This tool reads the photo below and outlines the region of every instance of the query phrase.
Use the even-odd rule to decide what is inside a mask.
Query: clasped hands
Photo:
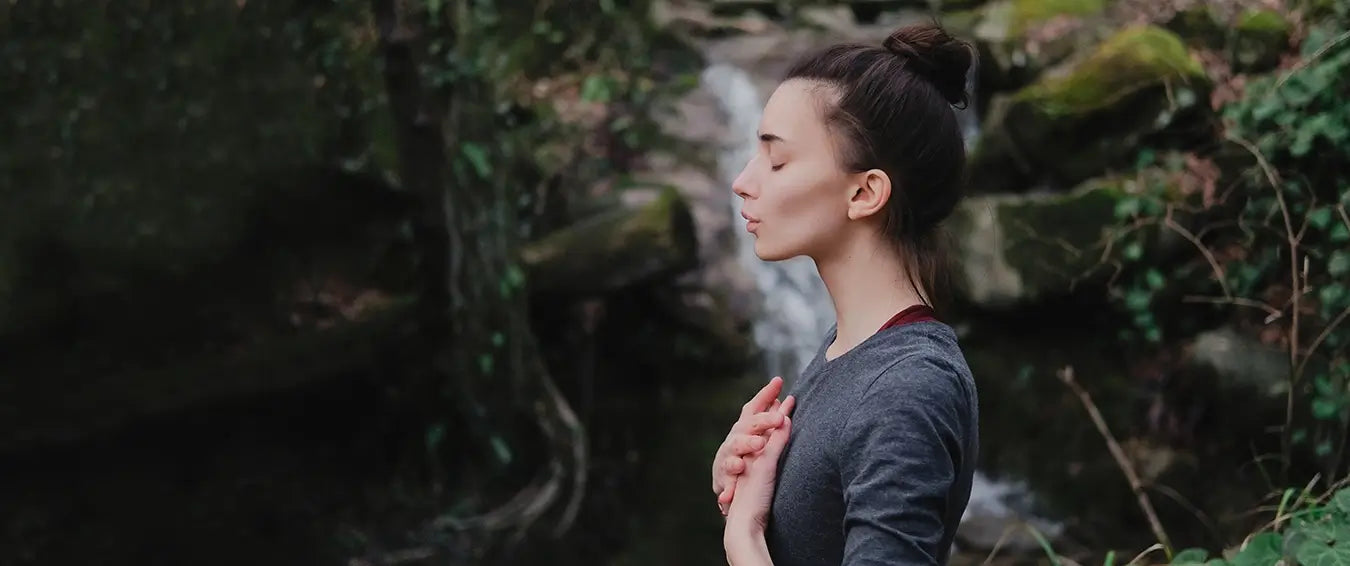
[[[774,491],[778,460],[790,434],[791,426],[790,416],[796,400],[791,394],[781,402],[777,399],[783,388],[783,378],[775,377],[743,406],[738,419],[717,451],[712,467],[712,488],[717,497],[718,507],[727,520],[728,528],[735,526],[763,533]]]

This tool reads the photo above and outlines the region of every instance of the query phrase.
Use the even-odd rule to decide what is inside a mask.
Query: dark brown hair
[[[823,101],[826,124],[837,134],[842,165],[854,173],[879,168],[892,179],[892,192],[886,211],[885,234],[896,243],[917,291],[916,275],[922,284],[927,302],[948,277],[948,256],[939,226],[953,211],[963,192],[966,152],[962,133],[953,107],[965,108],[968,103],[966,83],[976,53],[969,43],[953,38],[937,22],[898,28],[881,45],[839,44],[808,55],[792,65],[784,78],[817,81],[831,88],[836,98]]]

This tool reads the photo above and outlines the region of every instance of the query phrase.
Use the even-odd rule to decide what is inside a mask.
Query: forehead
[[[831,95],[828,87],[817,83],[800,80],[789,80],[779,85],[766,103],[761,122],[761,133],[771,133],[785,139],[789,145],[812,145],[827,142],[827,133],[822,114],[823,105],[829,99],[823,98]]]

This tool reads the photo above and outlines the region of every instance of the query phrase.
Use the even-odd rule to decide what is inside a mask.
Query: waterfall
[[[811,259],[803,256],[777,262],[764,262],[755,255],[753,248],[754,237],[743,229],[736,229],[738,260],[753,276],[765,306],[756,318],[753,326],[754,339],[765,355],[766,370],[770,376],[782,376],[787,386],[810,361],[835,319],[832,303]],[[718,161],[719,172],[729,198],[729,213],[737,220],[732,223],[739,227],[740,198],[730,191],[730,184],[756,151],[758,141],[756,135],[765,98],[756,88],[750,76],[741,69],[729,64],[713,64],[703,71],[702,81],[718,98],[726,114],[728,129],[738,140],[720,154]]]
[[[754,237],[743,229],[736,229],[738,261],[753,277],[764,304],[754,322],[754,340],[764,353],[767,376],[782,376],[788,386],[815,354],[834,319],[833,305],[812,261],[804,256],[777,262],[761,261],[753,251]],[[736,65],[715,62],[705,69],[701,76],[702,85],[716,96],[727,120],[727,128],[736,141],[721,150],[718,157],[719,174],[730,200],[727,212],[734,218],[733,225],[739,227],[741,199],[730,190],[731,183],[754,154],[758,144],[756,133],[767,94],[758,91],[750,74]],[[969,504],[962,520],[963,529],[968,522],[1009,524],[1026,521],[1052,539],[1062,531],[1061,525],[1031,515],[1032,497],[1022,484],[996,480],[976,471]],[[968,148],[980,132],[972,100],[971,107],[957,112]],[[1014,536],[1003,544],[1006,550],[1021,551],[1036,550],[1035,541],[1025,536]],[[975,72],[973,68],[969,79],[973,85]]]

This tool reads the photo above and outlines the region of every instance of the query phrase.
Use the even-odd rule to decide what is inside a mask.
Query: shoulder
[[[927,322],[907,326],[886,337],[881,370],[866,387],[864,397],[893,397],[917,401],[961,403],[975,398],[975,384],[964,354],[952,329],[943,323]]]

